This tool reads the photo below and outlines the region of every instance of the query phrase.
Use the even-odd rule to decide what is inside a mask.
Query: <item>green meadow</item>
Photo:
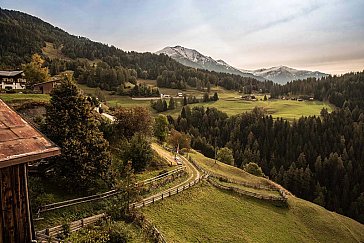
[[[289,198],[289,208],[276,207],[267,202],[262,201],[238,195],[234,193],[220,190],[205,182],[196,187],[168,199],[156,203],[143,209],[143,213],[151,222],[155,224],[165,237],[167,241],[176,242],[360,242],[364,241],[364,225],[346,217],[336,214],[316,205],[294,197]]]
[[[258,101],[247,101],[240,98],[242,94],[235,91],[226,90],[220,87],[212,87],[210,95],[217,91],[220,99],[214,102],[191,104],[191,107],[197,106],[214,107],[226,113],[230,116],[250,111],[256,107],[260,107],[268,114],[273,116],[274,118],[281,117],[288,120],[292,120],[300,118],[302,116],[307,116],[314,115],[319,116],[322,108],[327,108],[330,113],[333,109],[333,106],[327,103],[318,101],[302,101],[290,100],[272,99],[267,101],[263,101],[264,95],[260,94],[256,95]],[[126,96],[111,95],[109,91],[101,91],[104,93],[106,100],[106,105],[112,107],[118,106],[123,107],[130,107],[137,106],[150,107],[150,100],[134,100],[130,97]],[[160,88],[160,93],[176,96],[179,91],[189,96],[191,95],[201,99],[204,93],[205,92],[194,89],[183,90],[164,88]],[[176,98],[177,108],[173,110],[162,112],[162,114],[169,115],[176,117],[180,114],[182,107],[181,103],[182,99]],[[95,88],[91,88],[84,85],[78,85],[86,94],[95,94]],[[155,86],[155,80],[139,80],[138,83],[145,83],[152,86]],[[155,114],[157,113],[151,109],[152,113]]]

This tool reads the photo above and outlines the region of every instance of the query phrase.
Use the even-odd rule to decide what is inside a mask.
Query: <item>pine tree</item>
[[[187,99],[187,98],[185,95],[183,98],[183,106],[186,106],[188,104]]]
[[[169,101],[169,104],[168,109],[171,110],[175,109],[175,104],[174,99],[172,96]]]

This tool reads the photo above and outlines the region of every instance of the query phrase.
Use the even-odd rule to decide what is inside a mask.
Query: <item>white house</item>
[[[25,89],[26,85],[26,78],[25,80],[23,71],[0,71],[0,90],[22,89]]]

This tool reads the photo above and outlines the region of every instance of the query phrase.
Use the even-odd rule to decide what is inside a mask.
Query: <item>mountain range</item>
[[[284,84],[290,81],[299,79],[303,79],[311,77],[319,78],[329,75],[318,71],[297,70],[286,66],[280,66],[276,67],[259,69],[255,70],[249,70],[239,69],[232,66],[228,64],[222,60],[215,60],[209,56],[204,55],[197,51],[193,49],[186,48],[178,45],[174,47],[166,47],[161,50],[156,52],[156,54],[163,54],[167,55],[182,64],[191,67],[195,68],[204,69],[211,71],[235,74],[245,77],[250,77],[255,78],[262,81],[266,80],[270,80],[277,83]]]
[[[257,79],[261,81],[265,80],[264,78],[257,76],[251,73],[247,73],[240,70],[228,64],[222,60],[215,60],[209,56],[206,56],[197,51],[193,49],[186,48],[181,46],[176,46],[174,47],[166,47],[161,50],[156,52],[156,54],[164,54],[184,65],[195,68],[224,73],[236,74],[245,77],[249,77]]]
[[[276,67],[266,68],[254,70],[241,70],[241,71],[265,78],[265,79],[270,80],[276,83],[284,84],[290,81],[300,79],[304,79],[312,77],[319,78],[326,76],[328,76],[329,75],[318,71],[299,70],[285,66],[278,66]]]

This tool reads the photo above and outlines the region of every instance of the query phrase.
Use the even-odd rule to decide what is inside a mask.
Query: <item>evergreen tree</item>
[[[203,96],[203,102],[208,102],[209,101],[209,97],[208,93],[205,92]]]
[[[185,95],[183,98],[183,106],[186,106],[188,104],[187,99],[187,98]]]
[[[160,114],[155,118],[154,129],[154,134],[159,140],[163,142],[166,138],[168,134],[168,122],[167,117],[161,114]]]
[[[173,97],[171,97],[169,101],[169,104],[168,109],[171,110],[175,109],[175,102]]]

